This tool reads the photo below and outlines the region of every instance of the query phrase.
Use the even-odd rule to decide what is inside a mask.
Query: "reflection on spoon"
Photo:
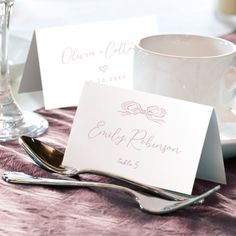
[[[60,151],[34,138],[26,136],[23,136],[18,139],[20,144],[26,152],[37,165],[42,168],[49,171],[63,175],[71,176],[77,176],[80,174],[93,174],[100,175],[113,178],[133,185],[138,187],[144,190],[170,200],[182,200],[189,199],[193,197],[185,194],[169,191],[155,187],[144,185],[119,176],[113,175],[115,174],[94,170],[80,170],[62,165],[64,154]],[[202,199],[199,203],[203,203]]]

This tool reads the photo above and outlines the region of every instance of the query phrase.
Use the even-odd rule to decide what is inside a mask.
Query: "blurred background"
[[[160,34],[171,33],[187,33],[208,35],[215,36],[222,36],[234,30],[234,24],[227,23],[223,18],[218,6],[223,2],[236,2],[236,0],[179,0],[177,1],[163,0],[75,0],[16,0],[13,13],[10,30],[9,61],[13,69],[11,70],[13,81],[15,95],[21,106],[26,106],[25,100],[31,99],[31,103],[27,105],[26,109],[33,110],[43,105],[40,92],[35,92],[33,94],[17,94],[17,90],[24,65],[27,56],[30,43],[34,29],[44,27],[60,26],[84,23],[89,22],[109,20],[148,15],[156,15],[158,24],[158,31]],[[230,9],[233,9],[231,4]]]
[[[231,29],[215,19],[215,7],[218,1],[214,0],[178,0],[178,1],[162,0],[80,0],[16,0],[15,5],[14,14],[12,22],[12,30],[25,38],[30,39],[30,37],[34,28],[74,24],[97,21],[108,20],[146,15],[156,15],[158,20],[160,33],[196,33],[216,35],[219,35]],[[226,2],[233,1],[231,0],[223,0]]]

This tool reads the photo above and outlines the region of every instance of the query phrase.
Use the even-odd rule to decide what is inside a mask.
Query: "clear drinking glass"
[[[19,108],[14,99],[12,94],[9,75],[8,56],[8,35],[11,13],[14,4],[14,0],[0,0],[0,43],[1,47],[0,52],[0,141],[4,141],[13,140],[23,135],[33,136],[34,137],[39,135],[45,132],[48,127],[48,123],[46,119],[39,115],[35,113],[31,112],[22,112]]]

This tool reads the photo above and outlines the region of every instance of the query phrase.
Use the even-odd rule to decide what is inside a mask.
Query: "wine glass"
[[[13,140],[23,135],[35,137],[47,131],[48,127],[48,123],[46,119],[39,115],[35,113],[31,112],[24,112],[20,110],[13,97],[11,89],[10,80],[10,76],[8,62],[8,39],[10,19],[13,6],[15,0],[0,0],[0,36],[1,40],[0,59],[0,141],[4,141]]]

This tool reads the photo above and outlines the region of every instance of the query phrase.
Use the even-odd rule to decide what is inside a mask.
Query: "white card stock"
[[[77,106],[83,83],[87,80],[113,85],[119,87],[128,88],[132,86],[133,48],[135,42],[145,36],[157,33],[157,22],[156,17],[150,16],[102,22],[89,23],[74,26],[40,29],[35,30],[31,44],[20,87],[19,92],[43,91],[44,104],[46,109],[50,109],[62,107]]]
[[[81,96],[63,161],[63,165],[75,167],[81,170],[91,169],[114,173],[115,174],[146,185],[156,186],[162,188],[184,193],[191,194],[194,182],[196,176],[203,179],[221,183],[226,183],[221,146],[215,112],[212,107],[161,96],[109,86],[91,82],[86,82]]]

